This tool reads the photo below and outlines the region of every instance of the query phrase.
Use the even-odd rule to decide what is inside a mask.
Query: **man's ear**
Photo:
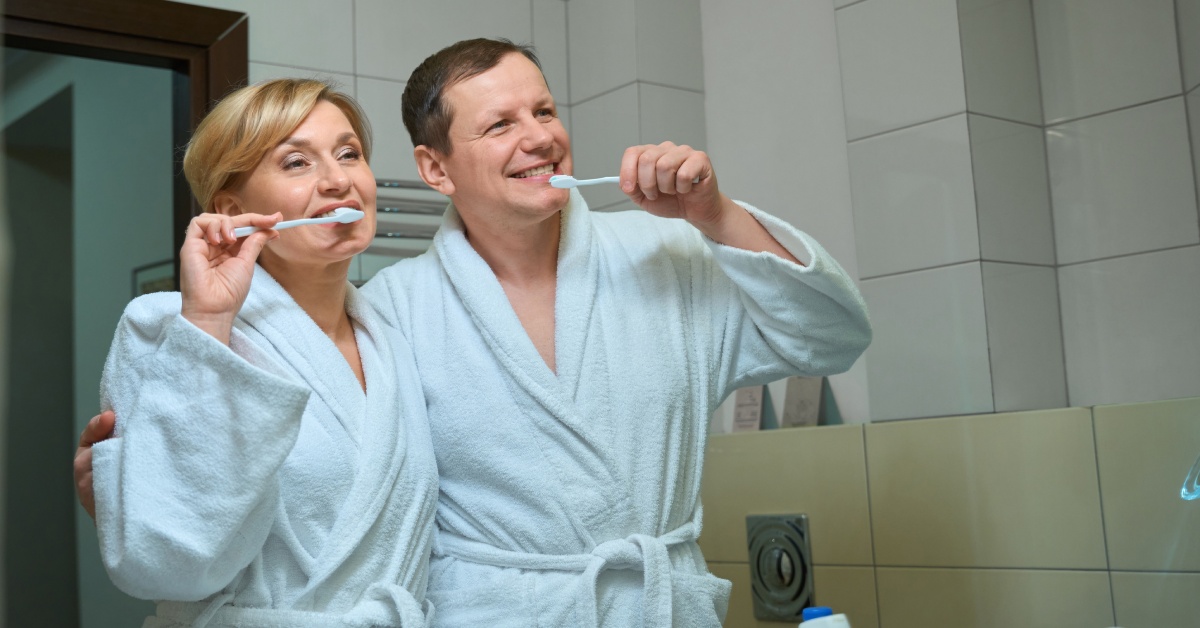
[[[437,150],[425,145],[420,145],[414,148],[414,158],[416,162],[419,174],[424,182],[432,188],[446,196],[452,196],[455,191],[455,186],[444,167],[444,156]]]
[[[243,212],[242,204],[237,194],[229,190],[221,190],[214,195],[212,203],[214,212],[232,217],[239,215]]]

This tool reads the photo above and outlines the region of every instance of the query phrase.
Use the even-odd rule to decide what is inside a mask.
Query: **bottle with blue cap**
[[[845,614],[834,614],[830,607],[818,607],[808,607],[803,609],[802,614],[802,621],[799,628],[850,628],[850,624]]]

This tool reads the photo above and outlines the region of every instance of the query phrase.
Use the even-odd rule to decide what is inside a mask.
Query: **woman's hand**
[[[266,243],[279,235],[272,228],[281,219],[281,215],[240,214],[232,217],[221,214],[207,213],[194,217],[188,228],[180,254],[181,260],[180,279],[183,304],[181,313],[187,320],[224,343],[228,344],[234,320],[248,294],[256,260]],[[239,240],[234,234],[233,229],[244,226],[257,226],[261,230]]]

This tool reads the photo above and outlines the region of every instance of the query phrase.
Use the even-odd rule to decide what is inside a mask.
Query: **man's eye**
[[[555,117],[555,112],[551,109],[541,109],[536,112],[539,117]]]
[[[503,128],[507,127],[508,123],[507,121],[499,121],[490,126],[488,131],[502,130]]]

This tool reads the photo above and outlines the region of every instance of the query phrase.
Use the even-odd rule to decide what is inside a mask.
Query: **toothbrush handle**
[[[237,238],[241,238],[249,235],[260,230],[258,227],[252,226],[245,227],[234,228],[234,236]]]
[[[607,183],[619,183],[619,176],[611,176],[609,177],[605,177],[581,180],[576,180],[575,186],[593,185]]]
[[[322,222],[330,222],[326,220],[314,219],[295,219],[297,220],[285,221],[276,224],[273,228],[278,231],[287,228],[309,224],[318,224]],[[261,230],[259,227],[251,226],[234,228],[234,235],[238,238],[244,237]]]

